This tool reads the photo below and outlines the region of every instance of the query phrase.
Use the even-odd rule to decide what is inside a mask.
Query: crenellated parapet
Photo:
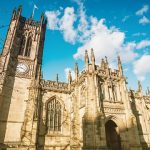
[[[102,78],[104,80],[118,81],[123,80],[125,81],[126,80],[123,74],[122,65],[120,57],[118,55],[118,69],[114,69],[114,70],[109,67],[109,63],[108,62],[107,57],[104,57],[106,58],[101,60],[101,64],[99,65],[95,64],[95,58],[93,49],[91,49],[91,59],[89,60],[88,52],[86,49],[85,54],[85,68],[79,73],[78,69],[78,65],[76,63],[75,66],[75,71],[74,69],[75,75],[75,80],[71,80],[71,83],[69,83],[73,86],[76,84],[81,84],[85,79],[85,78],[88,74],[92,74],[97,75],[98,78]],[[68,75],[69,79],[72,79],[72,77],[70,73]],[[70,80],[68,81],[70,82]]]
[[[0,56],[0,149],[14,149],[18,150],[33,149],[50,149],[97,150],[119,149],[126,150],[130,149],[141,150],[141,144],[144,149],[150,148],[150,91],[149,88],[145,96],[143,93],[141,82],[138,82],[138,88],[136,91],[128,90],[126,79],[123,73],[122,63],[120,58],[118,55],[118,65],[117,69],[111,69],[106,56],[99,65],[92,49],[85,52],[85,68],[80,72],[77,62],[75,64],[74,71],[74,75],[72,75],[73,71],[68,71],[68,83],[62,82],[60,83],[58,73],[55,81],[49,80],[44,80],[42,76],[42,56],[44,44],[46,25],[46,20],[42,14],[39,21],[34,21],[33,16],[27,19],[21,15],[22,8],[20,7],[16,10],[14,10],[6,38],[3,50]],[[149,144],[146,148],[144,144]]]
[[[41,84],[42,90],[54,91],[57,92],[65,93],[69,93],[69,91],[68,84],[63,82],[52,81],[48,80],[50,81],[42,80],[40,84]]]
[[[150,107],[150,97],[148,96],[143,96],[143,98],[146,104],[148,104]],[[149,107],[149,109],[150,109],[150,108]]]

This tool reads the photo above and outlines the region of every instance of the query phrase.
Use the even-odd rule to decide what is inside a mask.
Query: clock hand
[[[24,71],[27,70],[23,67],[20,68],[23,69]]]

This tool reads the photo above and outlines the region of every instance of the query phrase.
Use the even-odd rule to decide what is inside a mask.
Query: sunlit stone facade
[[[93,50],[91,50],[90,59],[86,50],[85,53],[85,69],[79,73],[78,66],[76,63],[74,70],[76,79],[72,80],[71,71],[68,75],[68,83],[59,82],[59,80],[53,81],[48,81],[43,79],[41,74],[42,55],[43,51],[46,27],[46,21],[43,14],[41,15],[41,19],[36,22],[31,18],[27,19],[21,16],[22,7],[19,7],[18,10],[14,10],[0,59],[0,150],[79,150],[146,150],[150,149],[150,91],[147,92],[147,96],[142,94],[142,87],[139,81],[137,91],[127,89],[127,82],[124,76],[120,57],[118,57],[118,70],[112,70],[109,66],[107,58],[101,60],[100,66],[95,64],[95,59]]]

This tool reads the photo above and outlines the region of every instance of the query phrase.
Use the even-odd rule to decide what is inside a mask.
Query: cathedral
[[[92,48],[90,54],[85,50],[85,69],[80,73],[78,69],[78,64],[75,64],[74,70],[75,74],[75,79],[72,79],[71,71],[68,74],[68,82],[66,83],[58,81],[44,80],[42,76],[42,57],[44,46],[46,27],[47,22],[43,13],[38,21],[34,21],[32,17],[27,19],[21,15],[22,8],[20,5],[18,9],[13,11],[12,16],[0,58],[0,150],[150,150],[150,91],[148,90],[145,96],[142,92],[142,87],[140,82],[138,82],[138,89],[135,91],[127,88],[127,81],[124,75],[120,57],[118,57],[118,66],[117,70],[110,69],[107,57],[101,60],[99,65],[95,64],[95,58],[93,49]]]

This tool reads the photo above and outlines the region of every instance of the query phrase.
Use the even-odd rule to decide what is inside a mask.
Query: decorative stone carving
[[[21,137],[21,141],[22,139],[23,144],[28,145],[30,145],[32,138],[32,126],[35,112],[36,108],[36,103],[37,93],[38,95],[37,90],[37,85],[35,80],[34,79],[31,81],[31,85],[29,89],[29,99],[27,101],[27,105],[25,113],[24,122],[22,128]]]
[[[92,49],[91,63],[89,63],[88,51],[85,52],[85,69],[79,74],[77,70],[76,80],[71,80],[67,83],[56,81],[49,81],[42,79],[41,70],[43,46],[44,46],[44,38],[46,26],[46,21],[42,15],[40,21],[35,21],[31,18],[27,19],[21,16],[21,8],[19,8],[17,12],[14,11],[4,48],[3,53],[0,57],[1,61],[0,66],[0,113],[2,114],[0,117],[0,143],[6,147],[5,149],[25,150],[30,149],[35,150],[46,149],[87,150],[96,150],[94,149],[105,150],[112,149],[112,147],[106,143],[116,144],[113,138],[107,138],[105,132],[108,128],[105,126],[109,115],[109,120],[115,124],[113,129],[117,130],[117,136],[121,136],[121,141],[117,141],[121,146],[121,150],[135,149],[133,150],[150,149],[150,135],[150,93],[144,96],[140,93],[132,91],[129,92],[126,86],[126,78],[124,77],[120,57],[118,63],[118,70],[112,70],[109,66],[107,58],[103,59],[100,65],[95,65],[95,57]],[[57,132],[51,132],[47,133],[46,129],[50,121],[52,112],[47,113],[47,107],[46,103],[47,99],[54,95],[62,105],[61,131]],[[20,40],[21,36],[25,36],[27,39],[30,35],[33,41],[32,48],[33,56],[29,57],[18,55]],[[18,73],[16,69],[18,63],[22,63],[27,65],[29,69],[28,71],[22,74]],[[57,109],[59,107],[53,107],[59,103],[52,103],[52,107]],[[53,121],[53,126],[56,126],[57,122]],[[139,120],[141,116],[144,121]],[[15,142],[6,142],[11,140]],[[119,121],[116,121],[118,116]],[[53,116],[57,118],[59,116]]]
[[[69,93],[68,84],[67,83],[52,81],[48,81],[42,80],[41,83],[40,83],[43,89],[46,90],[54,91],[59,92]]]

